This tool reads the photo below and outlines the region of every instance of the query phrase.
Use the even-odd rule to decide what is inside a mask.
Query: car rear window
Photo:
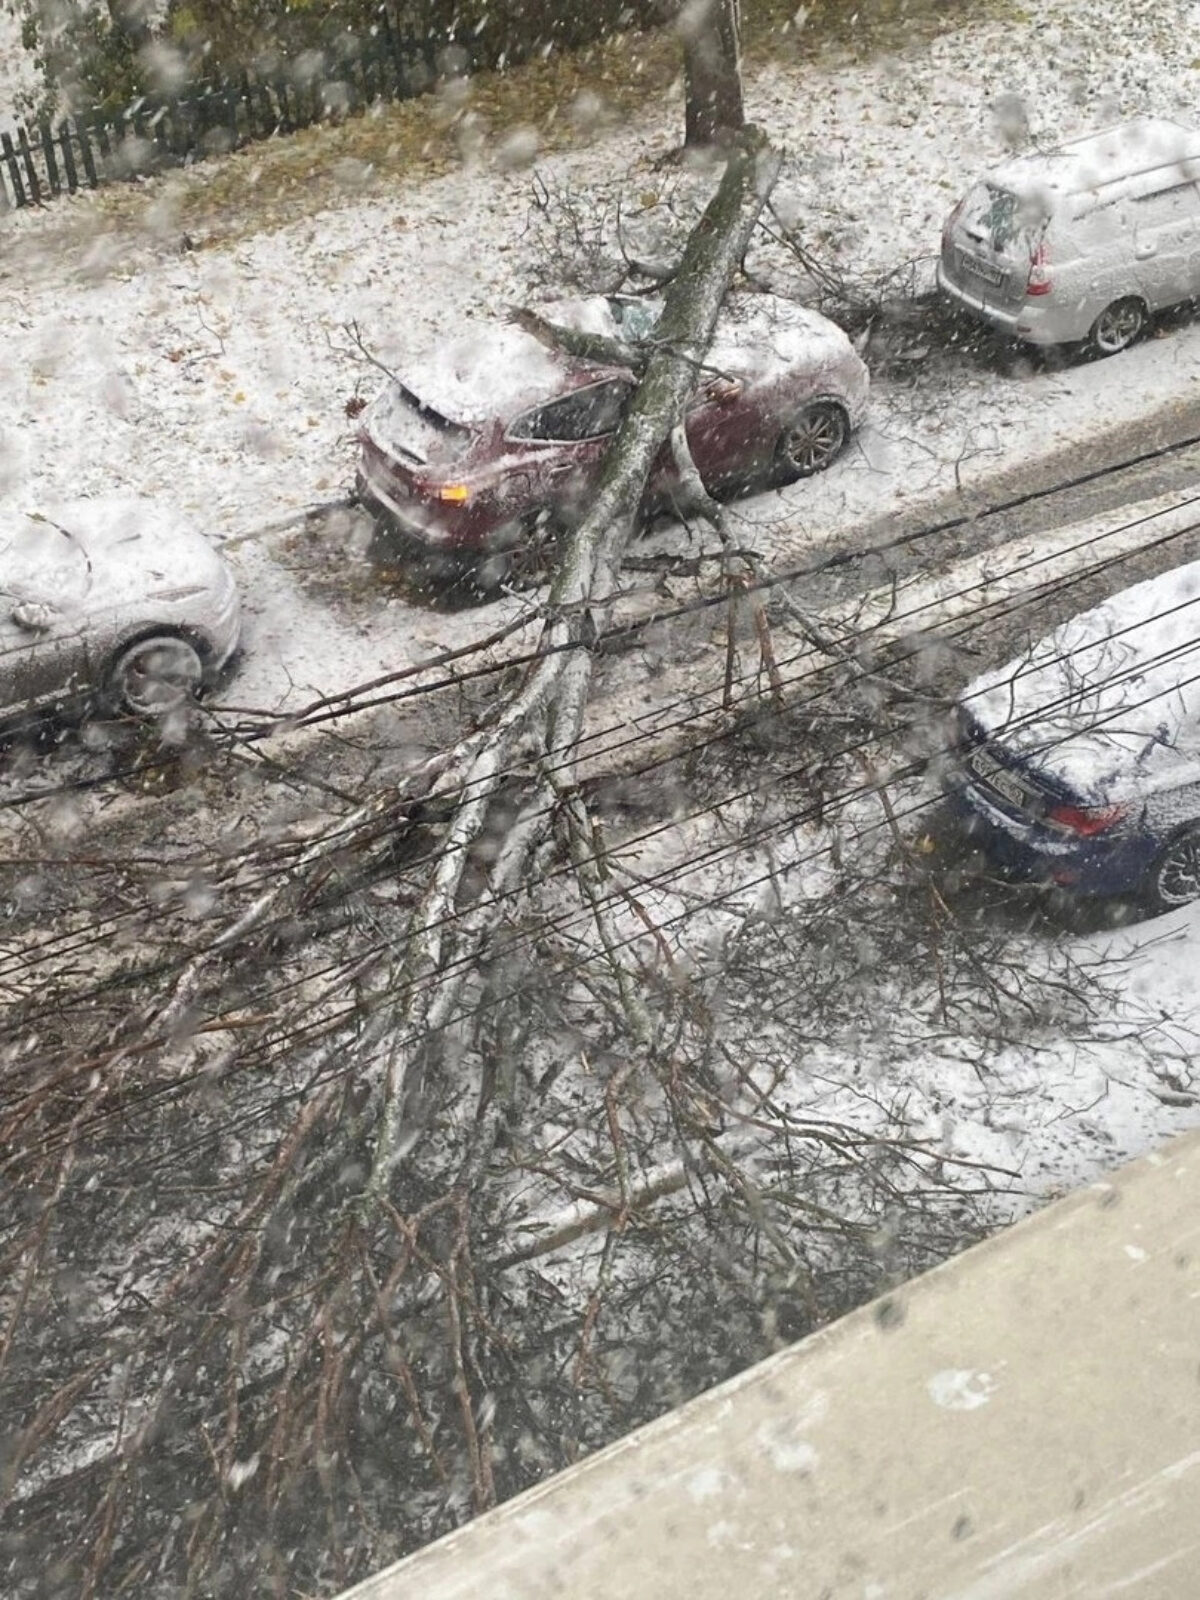
[[[1010,254],[1018,250],[1031,247],[1046,219],[1046,209],[1032,198],[989,183],[980,183],[971,190],[964,204],[960,224],[965,231],[979,242],[987,243],[998,254]]]
[[[658,300],[634,300],[626,297],[612,296],[607,300],[614,322],[622,337],[635,342],[647,340],[653,336],[662,310],[662,303]]]

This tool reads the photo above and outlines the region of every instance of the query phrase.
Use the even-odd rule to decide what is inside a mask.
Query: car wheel
[[[779,438],[776,449],[776,460],[790,478],[809,477],[827,468],[845,447],[850,435],[849,417],[841,405],[833,401],[818,401],[800,411]]]
[[[1200,898],[1200,827],[1191,827],[1177,834],[1167,845],[1152,868],[1144,890],[1144,897],[1154,910],[1165,912],[1187,904]]]
[[[480,594],[491,595],[506,587],[522,589],[536,587],[545,581],[553,567],[560,538],[565,526],[560,513],[548,509],[524,516],[520,537],[507,548],[480,556],[472,573],[472,583]]]
[[[1114,302],[1102,311],[1093,324],[1089,337],[1090,347],[1101,356],[1116,354],[1131,345],[1143,331],[1147,320],[1146,308],[1140,300],[1131,297]]]
[[[107,697],[115,709],[139,717],[161,717],[198,698],[203,680],[203,665],[199,652],[190,642],[176,635],[153,635],[128,646],[115,660],[108,675]]]

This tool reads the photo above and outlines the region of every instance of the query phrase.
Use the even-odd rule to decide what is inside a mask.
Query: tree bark
[[[726,144],[745,126],[740,67],[740,0],[689,0],[680,15],[679,26],[683,41],[685,104],[685,147],[691,149]]]

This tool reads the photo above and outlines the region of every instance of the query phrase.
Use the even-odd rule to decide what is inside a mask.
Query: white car
[[[59,715],[78,715],[92,709],[141,717],[162,716],[199,695],[228,664],[240,640],[240,610],[235,582],[225,562],[198,532],[144,500],[113,498],[78,501],[0,520],[0,724],[9,729]]]
[[[1049,345],[1088,341],[1096,354],[1112,355],[1136,340],[1152,313],[1200,295],[1200,132],[1165,119],[1139,118],[1055,147],[1018,157],[983,175],[953,211],[943,233],[938,282],[944,295],[1002,332],[1031,343]]]

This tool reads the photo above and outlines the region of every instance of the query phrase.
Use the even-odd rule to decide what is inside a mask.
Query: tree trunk
[[[650,359],[591,497],[590,509],[569,537],[551,588],[540,662],[487,729],[460,744],[443,771],[438,787],[454,806],[425,894],[412,915],[400,987],[406,999],[376,1036],[384,1055],[377,1137],[367,1205],[383,1201],[399,1151],[399,1132],[437,1065],[444,1030],[457,1013],[466,980],[495,920],[495,901],[533,877],[533,865],[551,830],[561,797],[573,788],[568,754],[580,736],[593,665],[589,645],[603,623],[598,610],[612,593],[652,468],[684,412],[708,349],[724,295],[779,171],[780,161],[758,130],[747,128],[732,149],[720,186],[691,235],[666,296]],[[531,746],[555,775],[539,780],[495,860],[488,892],[468,910],[461,902],[468,853],[482,834],[503,775]]]
[[[683,42],[685,99],[685,147],[701,148],[728,143],[745,125],[740,70],[740,0],[690,0],[681,13],[679,24]]]

